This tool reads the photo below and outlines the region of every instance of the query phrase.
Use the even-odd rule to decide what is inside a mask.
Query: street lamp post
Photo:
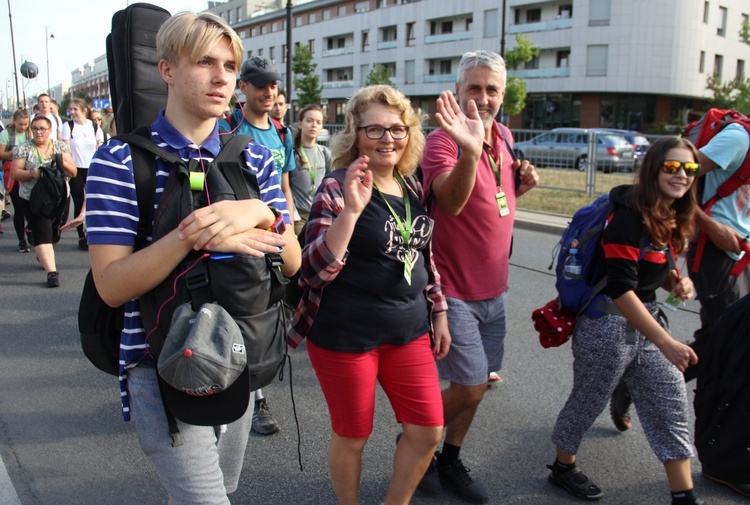
[[[292,17],[293,4],[292,0],[288,0],[286,8],[286,37],[287,41],[286,54],[286,81],[287,101],[290,102],[287,113],[287,125],[292,124],[294,111],[291,105],[292,91],[293,91],[292,84]]]
[[[49,33],[50,30],[49,27],[45,26],[45,33],[46,55],[46,59],[47,81],[47,91],[48,95],[51,91],[50,82],[49,57],[49,45],[48,43],[50,38],[55,38],[54,33]]]
[[[18,103],[20,93],[17,67],[14,38],[12,18],[11,7],[10,0],[8,0],[8,8],[10,27],[11,41],[12,45],[13,59],[13,64],[16,92],[16,102]]]

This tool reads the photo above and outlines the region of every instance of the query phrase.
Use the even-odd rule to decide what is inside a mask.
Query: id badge
[[[413,266],[409,255],[408,250],[404,259],[404,277],[408,285],[411,285],[412,271]]]
[[[506,196],[504,192],[501,190],[496,194],[496,198],[501,218],[510,214],[510,212]]]
[[[675,293],[676,292],[671,292],[667,298],[664,303],[664,307],[672,311],[676,311],[679,307],[682,301]]]

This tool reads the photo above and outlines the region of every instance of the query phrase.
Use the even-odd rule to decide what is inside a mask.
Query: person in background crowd
[[[13,160],[11,166],[11,178],[20,183],[19,200],[34,238],[34,249],[37,258],[47,274],[47,286],[52,288],[61,286],[55,260],[54,246],[59,242],[62,216],[67,214],[68,199],[64,200],[63,208],[58,209],[51,218],[33,214],[29,207],[29,199],[33,188],[41,175],[40,166],[48,167],[52,165],[56,154],[62,154],[62,167],[58,167],[68,179],[75,177],[78,172],[67,144],[50,138],[52,128],[50,119],[46,116],[39,114],[31,122],[32,139],[16,146],[13,151]]]
[[[78,170],[77,176],[70,181],[71,196],[74,206],[74,219],[79,217],[79,222],[83,220],[82,213],[84,209],[85,197],[84,189],[90,163],[96,150],[104,142],[103,130],[91,120],[91,108],[83,99],[75,98],[71,101],[69,108],[72,119],[63,124],[61,136],[63,142],[70,146],[72,154]],[[78,246],[80,250],[88,250],[87,242],[83,222],[76,227],[79,239]]]
[[[576,456],[584,435],[608,403],[613,391],[622,379],[629,387],[645,434],[655,454],[664,465],[672,495],[671,505],[695,505],[704,503],[694,495],[690,459],[693,453],[688,426],[688,403],[686,387],[682,372],[699,360],[690,347],[674,339],[665,328],[665,320],[656,302],[656,289],[661,287],[672,292],[675,298],[685,300],[693,296],[693,285],[689,278],[681,278],[676,265],[676,256],[683,252],[694,231],[694,217],[697,207],[695,180],[699,170],[697,149],[687,139],[664,137],[655,141],[648,150],[639,171],[639,183],[614,188],[609,195],[615,210],[601,240],[608,281],[602,292],[614,306],[598,319],[579,314],[572,338],[572,349],[575,358],[573,388],[557,419],[552,436],[556,451],[556,458],[550,469],[549,481],[577,498],[594,501],[603,497],[601,489],[577,467]]]
[[[286,116],[289,106],[287,94],[285,90],[279,88],[278,92],[277,97],[272,108],[270,112],[271,117],[283,124],[285,123]]]
[[[297,169],[290,173],[290,183],[297,215],[295,219],[295,233],[299,235],[304,225],[308,221],[314,195],[317,188],[322,180],[331,171],[331,153],[328,147],[317,144],[317,138],[322,128],[323,120],[322,109],[317,105],[309,105],[301,110],[297,124],[297,130],[294,136],[295,158]]]
[[[104,126],[103,117],[101,111],[92,109],[91,116],[91,121],[96,124],[98,128],[102,130],[103,136],[103,143],[105,143],[109,140],[110,136],[108,132],[106,131]]]
[[[490,371],[500,370],[504,353],[509,261],[517,197],[532,189],[540,178],[528,161],[513,161],[511,131],[495,120],[503,101],[506,81],[505,63],[500,55],[487,51],[465,53],[459,63],[455,97],[447,90],[438,97],[436,118],[441,127],[428,136],[422,166],[427,196],[435,195],[429,213],[435,221],[434,240],[435,260],[442,279],[448,306],[448,320],[453,341],[451,353],[437,365],[441,378],[450,382],[443,392],[446,432],[443,446],[420,483],[420,489],[431,494],[441,493],[443,484],[466,500],[475,503],[485,503],[491,499],[482,484],[474,480],[460,458],[460,451],[486,390]]]
[[[422,187],[413,175],[425,145],[419,117],[403,94],[388,85],[362,87],[345,105],[345,129],[334,138],[334,166],[345,167],[324,178],[314,200],[307,228],[300,283],[305,288],[288,336],[293,348],[307,337],[307,351],[329,407],[332,429],[328,460],[333,489],[341,505],[357,505],[363,451],[372,431],[376,383],[380,384],[390,401],[404,434],[397,441],[390,483],[384,504],[408,504],[439,442],[443,424],[443,410],[435,363],[448,353],[450,338],[440,280],[430,255],[432,224],[422,204]]]
[[[0,134],[0,160],[3,164],[3,181],[4,189],[10,197],[13,207],[13,225],[19,242],[18,249],[19,253],[31,252],[25,236],[25,220],[18,194],[19,186],[12,178],[10,172],[14,147],[23,143],[29,138],[29,113],[27,109],[17,109],[12,116],[13,122],[4,130]],[[5,209],[5,199],[3,198],[2,222],[11,217]],[[2,231],[2,226],[0,226],[0,234]]]
[[[52,99],[48,94],[42,93],[37,98],[37,102],[36,106],[39,112],[35,112],[31,119],[33,120],[38,114],[44,115],[50,119],[52,127],[49,137],[54,140],[61,140],[60,133],[61,135],[62,121],[60,117],[53,111]]]

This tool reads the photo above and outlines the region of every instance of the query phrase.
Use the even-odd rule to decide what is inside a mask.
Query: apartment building
[[[750,57],[750,46],[741,41],[737,32],[750,15],[749,0],[316,0],[294,4],[291,25],[293,45],[308,44],[313,51],[323,86],[323,100],[329,122],[342,122],[344,101],[363,85],[374,64],[383,64],[390,70],[392,82],[426,113],[434,114],[435,100],[442,90],[454,88],[458,63],[463,52],[480,49],[500,52],[504,43],[507,51],[514,46],[516,34],[522,34],[541,48],[540,56],[517,71],[528,83],[527,107],[521,115],[511,118],[512,127],[547,128],[560,126],[613,127],[648,130],[661,123],[682,122],[692,110],[700,110],[709,94],[705,88],[707,78],[715,72],[725,80],[746,76],[745,66]],[[250,13],[238,22],[236,13],[228,20],[242,37],[247,57],[258,55],[273,60],[286,81],[286,8]]]

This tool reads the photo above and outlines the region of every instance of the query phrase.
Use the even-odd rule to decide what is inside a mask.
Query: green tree
[[[707,80],[706,88],[714,94],[708,101],[711,107],[730,109],[735,109],[745,114],[750,115],[750,78],[743,80],[731,80],[722,83],[718,76],[712,75]]]
[[[749,45],[750,45],[750,22],[746,21],[745,21],[741,24],[741,28],[739,32],[740,37],[742,41]]]
[[[385,84],[394,87],[394,83],[390,80],[391,75],[390,70],[384,65],[377,63],[373,67],[370,71],[366,79],[365,85]]]
[[[528,38],[521,34],[516,34],[516,43],[513,49],[506,52],[504,56],[506,66],[510,72],[507,77],[505,97],[503,102],[504,112],[508,115],[519,115],[526,105],[525,100],[527,93],[527,86],[525,80],[519,77],[515,71],[523,64],[530,61],[539,56],[540,52],[540,47],[532,43]]]
[[[320,77],[314,72],[318,65],[313,62],[313,54],[308,44],[300,44],[295,50],[292,60],[292,68],[294,75],[293,83],[298,93],[298,108],[301,109],[308,105],[319,104],[322,99],[322,86],[320,83]]]

